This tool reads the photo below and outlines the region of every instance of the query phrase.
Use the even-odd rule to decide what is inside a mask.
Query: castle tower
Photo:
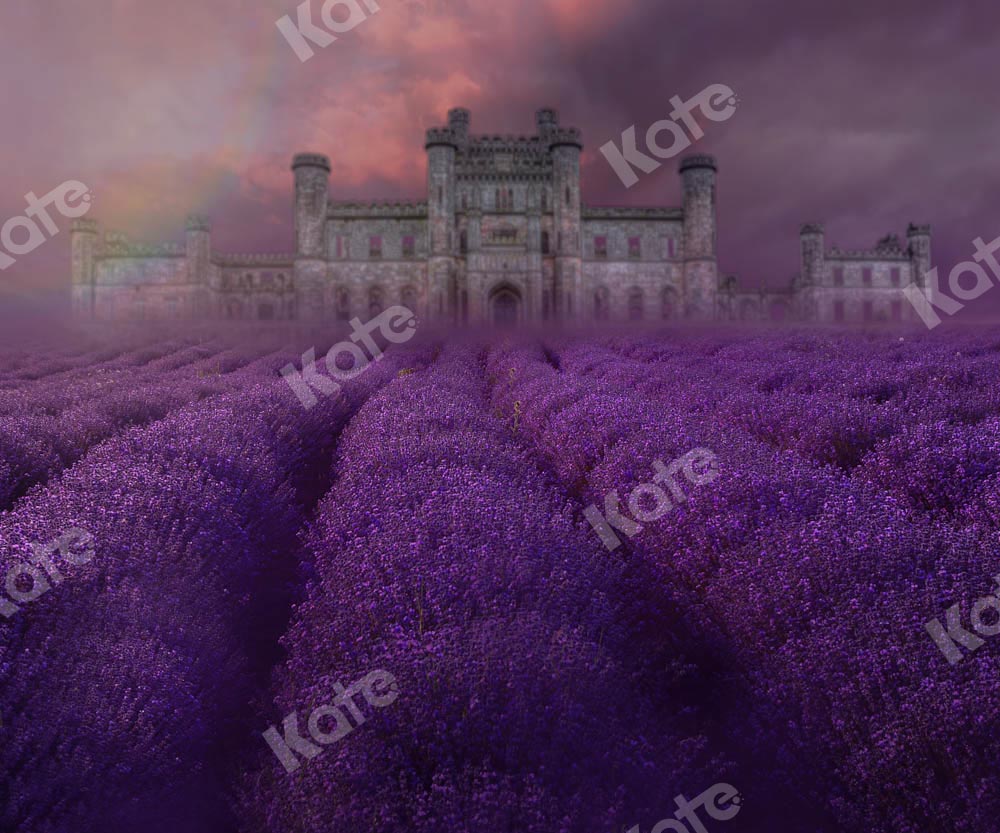
[[[209,218],[203,215],[193,214],[187,217],[185,242],[187,267],[189,280],[194,285],[192,301],[195,315],[199,317],[209,314],[209,293],[208,289],[211,263],[211,239]]]
[[[717,165],[714,157],[699,154],[686,156],[678,166],[683,185],[683,268],[685,297],[688,316],[697,319],[709,319],[715,316],[718,291],[718,280],[716,246],[716,181]]]
[[[94,219],[81,218],[74,220],[71,227],[72,295],[73,314],[81,318],[89,319],[95,316],[96,290],[95,286],[96,268],[96,257],[99,240],[97,223]]]
[[[553,164],[553,208],[555,236],[555,271],[553,293],[554,316],[568,320],[581,316],[583,312],[581,292],[582,256],[580,166],[580,157],[583,145],[579,129],[559,127],[558,114],[553,108],[544,108],[536,112],[536,121],[539,137],[548,144]]]
[[[796,294],[799,307],[798,313],[807,318],[815,318],[818,312],[818,299],[817,290],[823,286],[825,270],[825,239],[823,225],[816,223],[804,224],[800,230],[800,271]]]
[[[427,131],[425,148],[428,156],[428,296],[427,311],[432,318],[452,320],[456,312],[452,303],[455,270],[454,255],[455,247],[455,203],[456,153],[467,139],[470,118],[467,110],[458,108],[449,111],[449,125],[445,128],[432,128]]]
[[[926,276],[931,267],[931,227],[927,225],[917,225],[912,223],[908,225],[907,235],[909,246],[909,250],[914,282],[919,286],[926,287]]]
[[[324,303],[327,268],[326,263],[325,236],[328,205],[328,193],[331,168],[329,159],[324,155],[309,153],[300,153],[293,158],[292,167],[295,179],[295,226],[296,242],[295,279],[300,315],[305,318],[320,318],[324,316]]]

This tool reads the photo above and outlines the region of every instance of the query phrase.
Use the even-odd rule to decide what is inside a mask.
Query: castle
[[[94,220],[78,219],[72,229],[73,308],[78,317],[99,319],[212,318],[235,320],[367,319],[399,303],[426,319],[450,322],[511,324],[550,321],[665,321],[673,319],[871,321],[912,320],[914,315],[901,290],[912,281],[923,288],[930,263],[930,228],[910,225],[905,245],[892,234],[867,251],[826,250],[822,226],[810,224],[801,229],[801,272],[785,290],[741,291],[734,277],[719,274],[716,253],[716,161],[708,155],[690,155],[681,160],[682,206],[640,208],[584,206],[580,184],[581,132],[561,125],[554,109],[538,110],[534,136],[471,135],[469,110],[450,110],[447,125],[426,131],[427,202],[338,203],[329,199],[330,160],[319,154],[298,154],[293,159],[296,251],[288,254],[232,255],[213,253],[208,218],[189,216],[184,244],[144,245],[110,232],[101,240]]]

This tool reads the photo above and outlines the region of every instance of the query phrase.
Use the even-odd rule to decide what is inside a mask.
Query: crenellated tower
[[[931,225],[919,225],[910,223],[907,230],[907,237],[909,245],[909,252],[914,281],[918,286],[927,287],[927,274],[931,267]]]
[[[455,236],[456,232],[455,210],[456,154],[467,141],[470,118],[469,110],[457,108],[448,112],[448,127],[428,129],[426,136],[428,199],[428,223],[427,310],[432,317],[454,321],[456,289],[454,285],[456,274],[454,255],[456,246]]]
[[[298,295],[298,308],[303,318],[322,318],[325,314],[324,304],[327,273],[326,242],[326,224],[329,198],[328,194],[331,166],[328,157],[313,153],[300,153],[293,158],[292,167],[295,180],[295,233],[296,237],[295,270],[295,283]]]
[[[693,319],[709,319],[715,317],[718,292],[718,275],[716,245],[716,187],[717,165],[715,159],[709,155],[697,154],[682,158],[679,168],[683,186],[683,269],[687,314]]]
[[[555,317],[570,320],[582,312],[582,249],[581,216],[580,159],[583,146],[579,128],[560,128],[557,110],[544,108],[535,113],[539,137],[548,145],[553,167],[553,206],[555,266],[553,300]]]
[[[95,317],[95,298],[96,259],[99,242],[98,223],[94,219],[80,218],[73,221],[71,228],[72,286],[72,306],[74,315],[86,319]]]

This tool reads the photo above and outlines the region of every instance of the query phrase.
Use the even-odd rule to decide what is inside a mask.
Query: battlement
[[[579,128],[571,127],[567,128],[557,128],[547,132],[546,137],[549,143],[550,148],[562,146],[571,146],[582,150],[583,146],[582,133]]]
[[[682,208],[658,207],[601,206],[584,206],[581,210],[581,219],[585,220],[658,220],[683,221],[684,212]]]
[[[186,220],[186,229],[189,231],[198,231],[209,232],[211,228],[210,218],[206,215],[200,214],[189,214]]]
[[[931,236],[931,226],[928,224],[918,224],[910,223],[907,230],[907,237],[922,236]]]
[[[451,127],[439,127],[437,128],[431,128],[426,131],[425,149],[429,149],[436,146],[443,146],[452,147],[457,149],[462,143],[461,139],[457,133]]]
[[[311,153],[299,153],[294,156],[291,168],[293,171],[300,167],[314,167],[323,169],[328,173],[332,172],[329,158],[323,154]]]
[[[428,215],[427,202],[401,201],[388,201],[366,202],[334,202],[329,205],[327,215],[328,219],[426,219]]]
[[[186,248],[180,244],[168,243],[154,244],[131,241],[124,233],[108,231],[105,235],[99,257],[105,259],[111,258],[186,257]]]
[[[295,256],[291,254],[277,253],[257,253],[241,254],[218,254],[213,257],[213,264],[222,267],[249,267],[264,266],[283,267],[289,269],[294,269]]]
[[[71,225],[71,231],[77,233],[85,233],[98,235],[98,221],[88,218],[79,218],[74,220]]]
[[[807,223],[802,225],[800,232],[801,236],[810,235],[822,235],[824,232],[824,226],[820,223]]]
[[[718,168],[717,161],[713,156],[705,154],[691,154],[682,158],[678,169],[682,173],[689,169],[702,168],[706,168],[717,172]]]

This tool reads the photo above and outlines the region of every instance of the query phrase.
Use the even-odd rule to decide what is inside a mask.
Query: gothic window
[[[384,294],[380,288],[376,286],[371,288],[369,292],[369,316],[376,317],[384,310]]]
[[[669,320],[673,318],[675,314],[676,302],[676,292],[670,287],[665,287],[662,292],[661,305],[662,319]]]
[[[607,240],[607,236],[596,236],[594,239],[594,250],[595,258],[607,258],[608,254]]]
[[[594,300],[594,318],[598,321],[607,321],[610,317],[610,295],[608,289],[602,286],[595,291]]]
[[[541,197],[541,206],[542,212],[548,212],[548,192],[543,189]]]
[[[630,237],[628,241],[629,251],[629,257],[632,259],[641,259],[641,239],[638,237]]]
[[[865,301],[863,305],[863,318],[865,322],[869,322],[873,320],[874,317],[873,312],[873,305],[871,301]]]
[[[898,322],[902,320],[902,302],[898,300],[894,300],[891,304],[891,321]]]
[[[567,207],[571,205],[571,191],[569,186],[567,185],[565,189],[565,203]]]
[[[378,235],[372,235],[369,240],[369,257],[373,259],[378,259],[382,257],[382,237]]]
[[[462,230],[460,233],[460,254],[466,254],[468,250],[468,239],[466,230]]]
[[[437,195],[437,199],[439,207],[443,207],[444,202],[443,199],[443,187],[438,185]]]
[[[865,267],[862,274],[863,278],[863,285],[866,287],[872,287],[872,267]]]
[[[637,288],[633,288],[630,292],[628,298],[628,316],[630,321],[641,321],[643,317],[643,294],[641,289]]]
[[[401,292],[401,305],[416,314],[417,308],[417,301],[418,301],[416,289],[413,287],[408,285],[403,288]]]
[[[498,212],[502,210],[501,192],[499,188],[497,188],[494,195],[495,201],[495,208]]]
[[[844,287],[844,271],[843,267],[836,267],[833,272],[833,282],[835,287]]]
[[[837,300],[834,304],[834,320],[837,322],[843,322],[845,319],[845,304],[843,300]]]
[[[463,192],[462,197],[462,207],[463,211],[468,209],[468,197],[467,193]]]
[[[893,267],[890,274],[891,280],[891,285],[894,287],[899,287],[901,282],[901,272],[899,267]]]
[[[542,231],[541,236],[541,248],[543,254],[550,254],[550,235],[548,231]]]
[[[349,294],[346,288],[342,288],[337,289],[336,298],[336,313],[338,320],[347,321],[350,316],[350,307]]]
[[[408,258],[414,257],[415,253],[415,238],[411,235],[407,235],[403,237],[402,249],[403,249],[403,257]]]
[[[339,259],[343,257],[343,237],[340,235],[336,235],[336,257]]]

